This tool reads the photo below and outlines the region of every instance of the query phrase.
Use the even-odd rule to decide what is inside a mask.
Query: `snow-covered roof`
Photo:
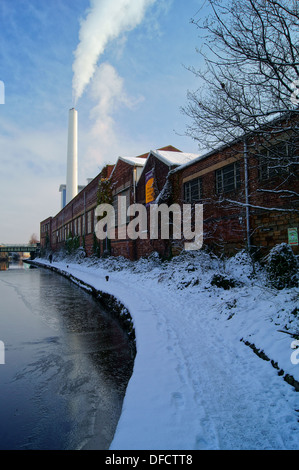
[[[145,171],[145,167],[147,162],[151,155],[155,156],[157,158],[168,166],[177,166],[179,167],[183,165],[191,162],[201,157],[199,154],[181,152],[177,151],[152,150],[151,150],[148,155],[145,161],[144,167],[142,173]]]
[[[146,160],[145,158],[135,157],[120,157],[118,158],[132,165],[139,166],[144,166]]]
[[[172,170],[172,173],[175,173],[191,165],[196,163],[201,160],[213,154],[216,151],[212,150],[214,151],[207,153],[203,155],[195,155],[195,158],[185,162],[185,163]]]
[[[121,160],[131,165],[142,167],[144,167],[150,156],[153,155],[168,166],[181,166],[189,163],[201,157],[199,154],[181,152],[177,151],[152,150],[151,150],[146,158],[136,157],[127,157],[122,156],[118,157],[118,159],[110,176],[111,177],[115,170],[117,164],[119,160]]]
[[[151,151],[149,155],[151,154],[155,156],[166,164],[169,165],[182,165],[188,163],[193,160],[199,157],[199,154],[170,151],[153,150],[155,151]]]
[[[135,157],[123,157],[119,156],[117,160],[111,173],[110,177],[110,179],[113,174],[116,168],[118,162],[121,160],[133,166],[136,166],[143,167],[146,161],[146,159],[145,158]]]

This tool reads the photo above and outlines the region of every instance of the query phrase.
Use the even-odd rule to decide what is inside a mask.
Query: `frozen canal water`
[[[118,324],[109,313],[105,312],[91,296],[64,278],[45,269],[31,269],[27,266],[13,265],[0,273],[0,341],[4,342],[5,352],[4,364],[0,364],[0,449],[59,449],[108,449],[111,442],[120,416],[122,404],[127,384],[132,372],[133,360],[128,341],[126,336]]]

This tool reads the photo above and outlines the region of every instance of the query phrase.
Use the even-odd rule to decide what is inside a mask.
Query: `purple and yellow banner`
[[[153,169],[146,173],[145,178],[145,199],[146,205],[150,204],[151,203],[155,200],[154,181],[154,171]]]

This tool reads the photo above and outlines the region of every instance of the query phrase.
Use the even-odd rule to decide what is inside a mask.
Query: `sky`
[[[185,152],[198,153],[197,143],[185,135],[188,119],[180,109],[187,104],[187,92],[198,88],[196,77],[187,68],[200,66],[200,56],[195,50],[201,46],[198,31],[190,19],[206,15],[206,0],[90,0],[0,0],[0,84],[4,85],[3,97],[0,90],[0,193],[1,207],[0,244],[27,243],[33,233],[39,238],[39,222],[59,212],[61,203],[60,185],[66,182],[67,133],[69,108],[76,107],[78,114],[78,181],[80,185],[86,184],[87,178],[94,178],[107,163],[114,164],[119,156],[136,156],[167,145],[172,145]]]

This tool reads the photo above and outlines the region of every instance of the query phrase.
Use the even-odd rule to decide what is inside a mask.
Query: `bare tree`
[[[187,134],[197,141],[202,150],[230,147],[238,156],[243,155],[243,184],[240,190],[244,195],[237,199],[225,193],[215,203],[241,207],[245,210],[247,241],[249,247],[252,231],[250,225],[250,211],[257,213],[262,210],[290,213],[298,212],[299,193],[297,172],[299,147],[299,2],[291,0],[208,0],[210,14],[205,18],[192,21],[200,33],[201,46],[199,50],[202,65],[199,69],[188,67],[198,77],[199,85],[196,91],[188,92],[188,102],[182,111],[192,120],[187,129]],[[251,184],[251,176],[254,175],[255,181]],[[279,197],[281,202],[276,206]]]
[[[38,243],[39,243],[39,241],[36,234],[34,233],[33,233],[30,238],[29,243],[31,245]]]
[[[199,90],[188,93],[188,105],[182,110],[191,118],[192,122],[186,132],[205,148],[225,143],[245,133],[258,131],[274,119],[289,113],[298,113],[298,104],[296,87],[299,77],[299,7],[297,1],[285,0],[209,0],[211,14],[203,20],[192,20],[200,32],[202,44],[199,52],[206,65],[201,69],[189,68],[199,79]]]

